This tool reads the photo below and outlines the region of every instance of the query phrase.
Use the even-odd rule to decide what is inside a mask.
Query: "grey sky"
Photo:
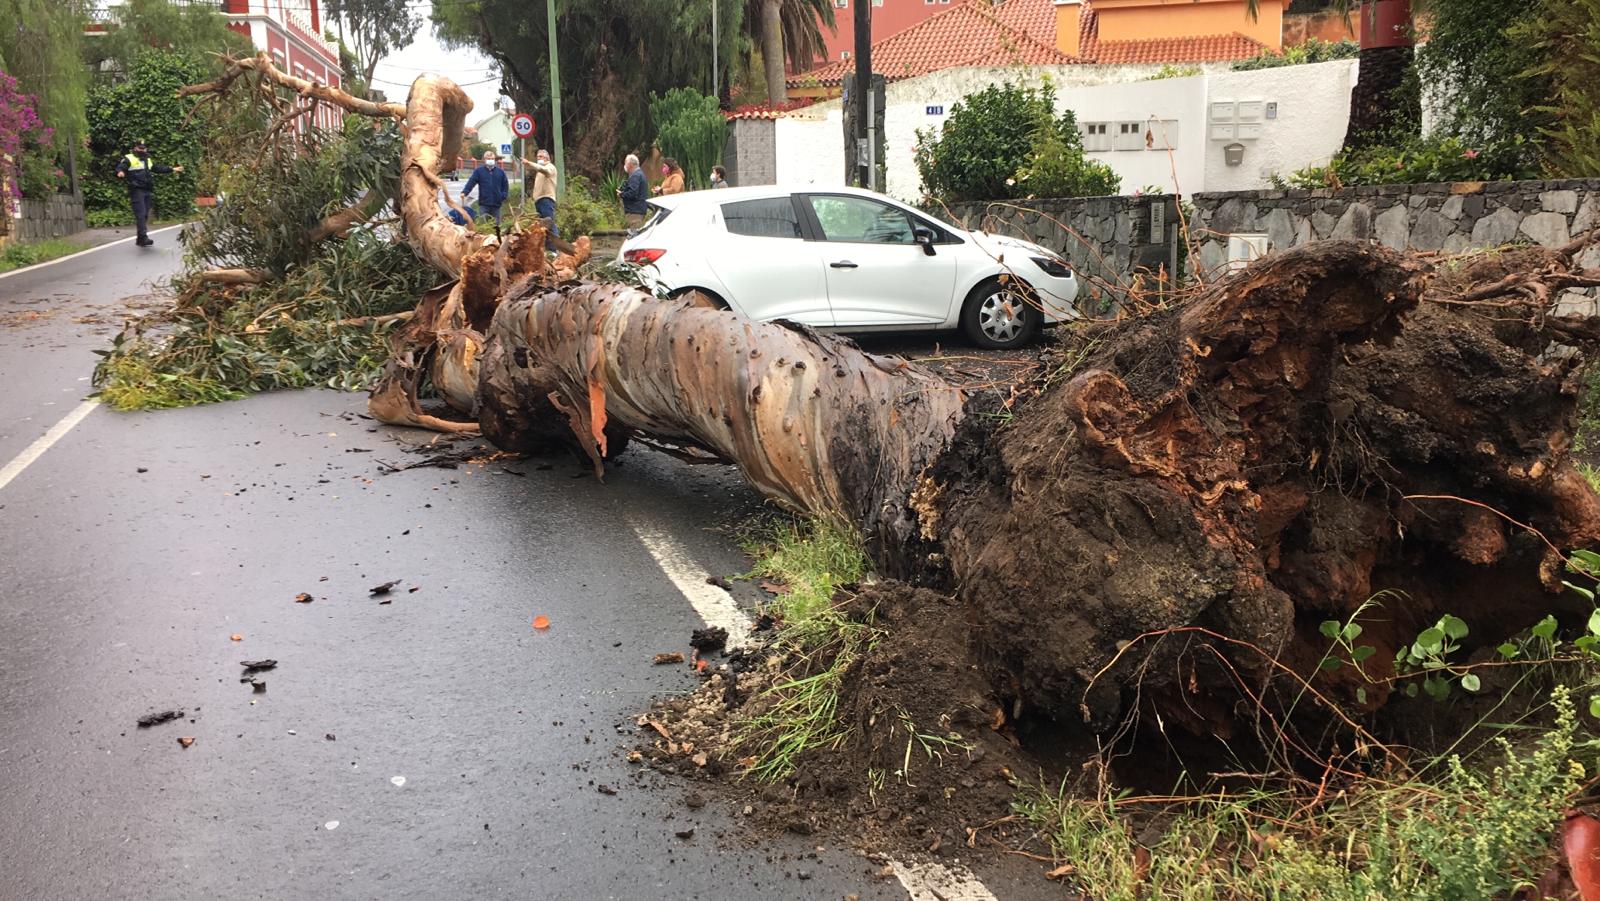
[[[441,46],[434,37],[431,25],[425,21],[411,44],[380,61],[374,73],[375,87],[384,91],[389,98],[403,101],[412,81],[425,71],[432,71],[450,78],[458,83],[474,102],[473,110],[466,118],[470,126],[490,114],[499,92],[499,79],[489,59],[476,49],[449,50]]]

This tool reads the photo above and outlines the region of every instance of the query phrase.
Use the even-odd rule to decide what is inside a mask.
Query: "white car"
[[[812,326],[849,332],[962,328],[981,347],[1012,348],[1029,341],[1041,326],[1079,317],[1073,304],[1080,288],[1069,262],[1031,242],[959,229],[882,195],[854,188],[788,188],[767,186],[689,192],[652,199],[652,216],[622,245],[618,261],[638,266],[645,281],[673,295],[697,289],[746,317],[761,320],[785,319]]]

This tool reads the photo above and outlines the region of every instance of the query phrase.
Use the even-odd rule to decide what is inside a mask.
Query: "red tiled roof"
[[[1268,49],[1264,44],[1238,32],[1232,34],[1133,40],[1103,41],[1093,38],[1082,41],[1080,53],[1100,65],[1175,63],[1198,63],[1242,60],[1257,56]]]
[[[1051,47],[1056,47],[1055,30],[1056,14],[1054,0],[1002,0],[992,7],[992,12],[997,20],[1008,27],[1022,32],[1041,44]]]
[[[1038,41],[1023,29],[1002,21],[998,10],[1015,2],[1033,2],[1029,0],[1006,0],[998,8],[986,0],[972,0],[927,18],[911,27],[872,44],[872,69],[893,81],[962,66],[1065,65],[1086,62],[1057,51],[1051,42]],[[836,61],[790,78],[787,84],[797,87],[814,82],[825,85],[840,84],[845,73],[854,70],[854,59]]]
[[[733,109],[723,111],[724,118],[728,120],[759,119],[775,119],[782,118],[790,111],[811,105],[814,101],[810,98],[797,98],[779,105],[765,104],[746,104]]]

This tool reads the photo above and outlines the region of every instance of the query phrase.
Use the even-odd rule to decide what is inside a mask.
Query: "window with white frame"
[[[834,0],[834,6],[837,8],[847,8],[849,0]]]
[[[1114,149],[1120,151],[1144,150],[1144,128],[1142,122],[1118,122],[1116,126]]]
[[[850,51],[840,51],[840,60],[848,60],[852,57]]]
[[[1080,130],[1085,151],[1092,152],[1108,151],[1113,149],[1109,129],[1109,123],[1099,122],[1091,122],[1087,123],[1080,123]]]

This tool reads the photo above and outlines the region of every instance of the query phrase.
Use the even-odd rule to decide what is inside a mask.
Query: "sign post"
[[[519,113],[511,119],[511,128],[517,139],[517,169],[519,181],[524,184],[524,192],[526,192],[525,175],[522,161],[525,156],[525,140],[535,133],[535,123],[531,116],[524,113]]]

